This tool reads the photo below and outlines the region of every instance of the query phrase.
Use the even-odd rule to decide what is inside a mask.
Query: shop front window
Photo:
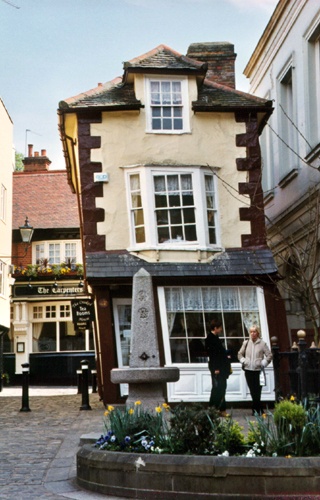
[[[232,362],[237,362],[237,354],[244,340],[248,335],[249,328],[253,324],[261,325],[259,307],[256,287],[173,287],[164,289],[164,296],[166,311],[166,323],[164,330],[167,330],[167,357],[171,358],[171,363],[202,363],[207,362],[207,356],[205,348],[205,339],[209,331],[211,320],[215,318],[222,321],[223,327],[223,332],[220,337],[231,356]]]
[[[33,353],[52,351],[56,352],[75,351],[83,351],[94,350],[93,332],[92,328],[85,330],[76,329],[71,319],[71,310],[69,302],[68,304],[52,305],[38,306],[33,306],[33,322],[32,326],[33,344]]]

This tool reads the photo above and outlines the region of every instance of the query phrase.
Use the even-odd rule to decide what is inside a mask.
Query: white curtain
[[[33,323],[32,327],[33,335],[33,352],[39,352],[39,350],[38,341],[41,335],[42,330],[43,326],[43,322],[38,322],[40,323]]]

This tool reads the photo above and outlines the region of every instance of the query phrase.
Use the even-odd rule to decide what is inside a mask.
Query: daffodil
[[[134,412],[134,409],[132,408],[131,407],[128,411],[128,412],[131,416]]]
[[[161,413],[162,412],[162,408],[159,406],[155,408],[155,410],[157,413]]]
[[[108,416],[110,412],[111,411],[106,410],[104,413],[104,416]]]
[[[133,404],[135,405],[138,406],[136,405],[141,405],[142,404],[140,400],[137,401]]]
[[[110,405],[109,404],[107,408],[109,412],[113,411],[114,410],[114,406]]]

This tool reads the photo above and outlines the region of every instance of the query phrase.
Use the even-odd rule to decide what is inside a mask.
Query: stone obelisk
[[[135,401],[139,400],[143,403],[144,407],[152,409],[165,401],[164,394],[164,383],[169,382],[174,382],[179,380],[179,369],[176,367],[160,367],[160,361],[152,283],[152,279],[149,273],[145,269],[141,268],[133,277],[133,300],[132,307],[131,350],[130,354],[129,367],[116,369],[111,370],[111,381],[115,383],[128,383],[129,387],[129,393],[126,405],[131,407]]]

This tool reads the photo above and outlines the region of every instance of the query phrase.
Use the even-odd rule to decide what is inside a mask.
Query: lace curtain
[[[244,320],[246,324],[259,324],[259,311],[257,299],[257,293],[256,288],[252,287],[188,287],[183,288],[165,288],[166,309],[168,313],[187,311],[229,312],[236,311],[242,311]]]

